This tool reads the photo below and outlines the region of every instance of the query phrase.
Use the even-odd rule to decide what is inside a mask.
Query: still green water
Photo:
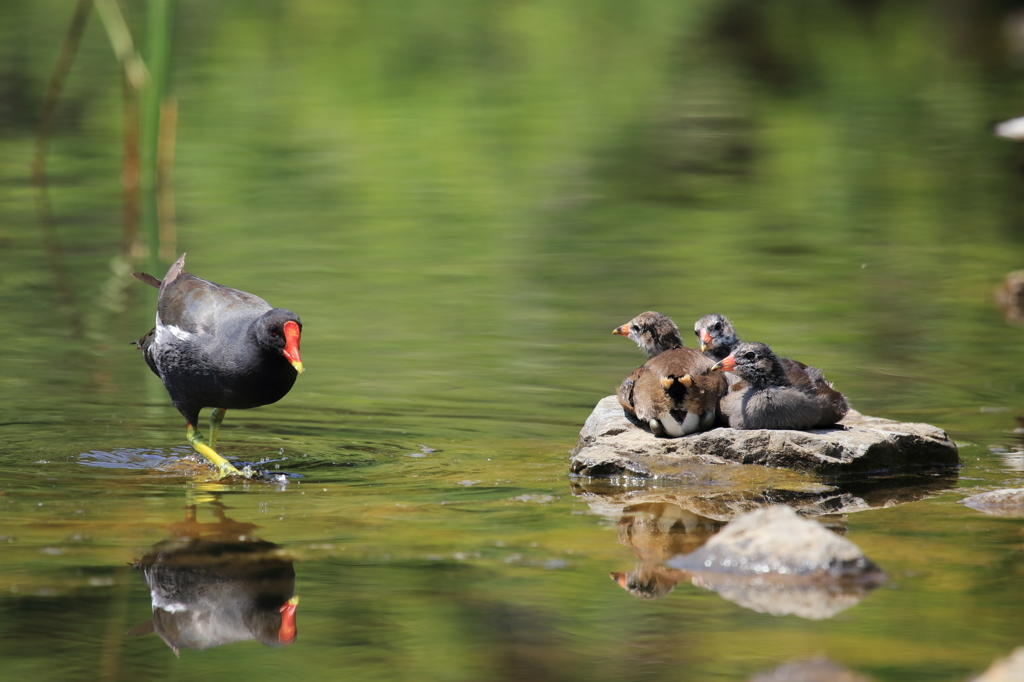
[[[218,484],[187,464],[184,423],[131,343],[153,325],[153,291],[131,279],[120,255],[121,88],[117,66],[101,24],[92,16],[63,97],[49,157],[57,252],[45,250],[28,176],[42,96],[72,10],[65,2],[35,0],[0,4],[0,464],[0,680],[234,679],[509,680],[743,680],[790,660],[823,655],[874,680],[963,680],[1022,643],[1024,520],[989,518],[956,503],[969,492],[1024,484],[1024,447],[1014,429],[1024,410],[1023,330],[1007,325],[991,300],[997,282],[1024,262],[1024,207],[1014,145],[990,138],[983,124],[1019,110],[1024,76],[1003,30],[1007,3],[879,2],[860,10],[852,3],[573,2],[179,2],[172,82],[179,106],[174,180],[178,252],[187,251],[189,272],[261,296],[302,316],[305,373],[280,404],[227,415],[220,452],[286,474],[274,483]],[[960,444],[964,468],[893,505],[830,519],[890,576],[884,586],[826,620],[760,613],[683,582],[660,600],[638,599],[609,579],[671,549],[693,550],[707,532],[675,526],[668,546],[629,546],[621,490],[568,477],[568,452],[591,408],[642,360],[639,351],[610,330],[648,308],[668,313],[683,327],[712,310],[729,315],[743,336],[820,367],[865,414],[938,424]],[[174,655],[157,636],[124,636],[151,616],[151,594],[133,563],[170,538],[239,536],[272,542],[294,567],[298,636],[290,646],[268,647],[252,641]],[[656,486],[657,499],[687,498],[694,489]],[[143,4],[127,2],[133,25],[142,25]]]

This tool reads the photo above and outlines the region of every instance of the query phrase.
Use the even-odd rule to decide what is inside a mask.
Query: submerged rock
[[[869,678],[845,668],[826,658],[818,658],[809,660],[788,662],[770,671],[758,674],[750,678],[749,682],[869,682]]]
[[[714,535],[696,552],[666,562],[673,568],[763,578],[768,575],[826,580],[859,580],[862,576],[881,572],[851,541],[824,528],[821,524],[801,517],[786,505],[776,505],[739,516]]]
[[[836,427],[806,431],[780,430],[742,430],[719,428],[674,439],[656,437],[625,415],[614,395],[601,400],[585,423],[571,457],[571,472],[582,476],[601,477],[629,475],[647,478],[669,475],[695,467],[730,463],[753,464],[807,471],[833,476],[891,473],[959,466],[957,447],[941,429],[927,424],[897,422],[863,415],[853,410]]]
[[[1024,489],[1001,489],[971,496],[961,500],[963,504],[973,509],[997,516],[1024,517]]]
[[[736,518],[697,551],[666,561],[667,567],[687,573],[694,585],[717,592],[723,597],[743,607],[774,615],[793,615],[814,620],[829,618],[859,602],[865,595],[884,581],[886,575],[849,540],[827,530],[818,523],[802,518],[788,507],[779,505],[748,513]]]
[[[1024,647],[1018,647],[1007,657],[996,661],[980,676],[973,678],[972,682],[1015,682],[1024,679]]]

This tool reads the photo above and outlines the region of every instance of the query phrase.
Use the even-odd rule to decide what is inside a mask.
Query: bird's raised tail
[[[161,287],[162,281],[149,274],[142,272],[132,272],[132,276],[138,280],[157,288]]]

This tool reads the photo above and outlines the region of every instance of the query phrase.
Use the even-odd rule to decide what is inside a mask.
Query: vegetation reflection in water
[[[121,85],[106,37],[90,23],[58,113],[49,163],[57,242],[72,296],[61,303],[26,180],[40,99],[68,18],[66,4],[47,0],[0,6],[0,330],[5,338],[0,381],[0,537],[0,653],[10,674],[37,680],[209,677],[256,680],[348,676],[363,679],[744,679],[788,660],[819,654],[877,680],[964,680],[1019,644],[1020,523],[964,509],[954,489],[1021,485],[1019,329],[1004,324],[990,294],[1005,272],[1020,267],[1021,207],[1014,146],[990,138],[981,124],[1019,110],[1020,77],[1001,38],[1002,7],[976,2],[970,17],[906,3],[774,3],[557,2],[498,6],[478,3],[179,3],[172,88],[179,99],[175,185],[179,243],[196,275],[261,295],[302,315],[306,372],[282,403],[233,416],[222,436],[225,453],[286,474],[273,485],[211,485],[182,457],[180,419],[130,343],[152,326],[153,306],[120,259]],[[641,359],[607,330],[648,308],[662,310],[681,323],[715,310],[731,317],[743,335],[824,369],[862,413],[939,424],[962,445],[960,477],[853,489],[808,479],[641,483],[568,480],[566,454],[587,414]],[[769,499],[817,506],[890,575],[886,584],[828,620],[761,614],[681,581],[662,600],[636,599],[608,576],[656,566],[643,558],[691,546],[676,531],[715,500],[741,507]],[[123,633],[152,616],[152,597],[133,564],[171,536],[192,505],[200,524],[221,512],[283,550],[295,569],[298,635],[290,647],[240,643],[173,655],[158,637],[126,638]],[[669,525],[667,550],[637,529],[644,513]]]

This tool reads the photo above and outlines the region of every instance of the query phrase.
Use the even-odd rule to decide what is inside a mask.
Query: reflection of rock
[[[960,501],[969,507],[992,515],[1014,517],[1024,517],[1024,489],[1001,489],[970,496]]]
[[[129,631],[132,635],[158,634],[177,655],[180,648],[202,649],[255,638],[267,646],[290,644],[296,636],[295,611],[299,599],[294,596],[295,576],[292,559],[276,544],[260,540],[248,534],[256,526],[231,522],[220,513],[221,524],[196,523],[193,516],[184,523],[171,526],[178,536],[158,543],[135,565],[141,572],[152,595],[152,619]]]
[[[627,418],[614,395],[600,401],[582,429],[571,459],[571,473],[594,477],[629,475],[643,477],[685,474],[690,468],[734,462],[815,472],[833,476],[959,466],[957,448],[941,429],[925,424],[902,423],[864,416],[852,410],[841,423],[842,428],[822,429],[812,431],[715,429],[675,439],[657,438]]]
[[[995,295],[996,303],[1003,310],[1006,323],[1024,326],[1024,270],[1018,270],[1008,273],[1003,282],[996,288]]]
[[[699,485],[689,481],[686,486],[659,481],[639,481],[636,487],[613,485],[605,479],[578,479],[572,483],[573,494],[586,500],[594,512],[610,518],[617,518],[634,506],[642,504],[674,504],[692,513],[725,522],[739,514],[774,504],[784,504],[806,515],[838,515],[914,502],[957,488],[958,480],[956,472],[951,470],[943,475],[889,477],[824,485],[802,478],[770,475],[763,477],[742,476],[744,472],[757,471],[762,469],[733,465],[726,466],[706,467],[714,477],[709,485]],[[785,473],[763,468],[768,474]]]
[[[697,551],[667,561],[668,567],[689,573],[693,584],[716,592],[733,602],[750,609],[775,615],[793,614],[808,619],[828,618],[856,603],[884,580],[884,574],[851,542],[825,529],[818,523],[801,518],[789,508],[779,505],[746,514],[735,519]]]
[[[1024,647],[1018,647],[1007,657],[996,661],[980,676],[973,678],[972,682],[1018,682],[1024,679]]]
[[[750,678],[748,682],[869,682],[869,678],[849,670],[825,658],[817,658],[808,660],[788,662],[770,671],[758,674]]]

